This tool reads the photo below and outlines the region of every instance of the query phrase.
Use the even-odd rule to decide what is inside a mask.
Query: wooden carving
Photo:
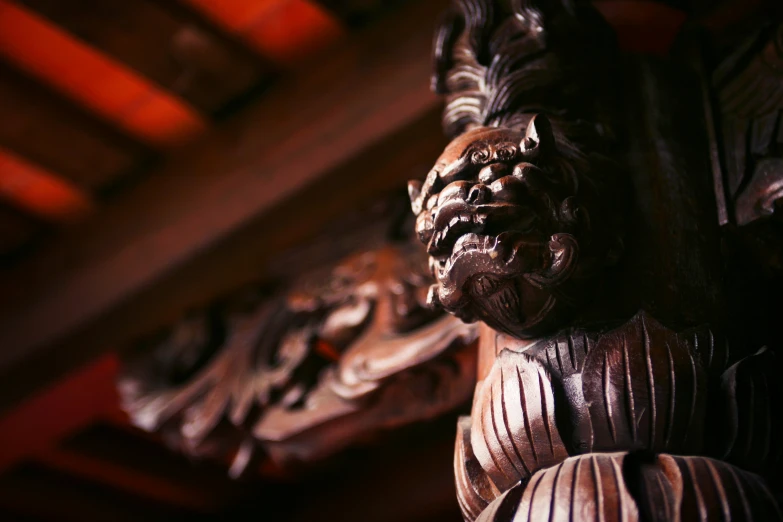
[[[704,457],[680,457],[662,454],[656,456],[624,453],[598,453],[569,459],[554,467],[538,472],[526,487],[520,484],[510,489],[491,504],[477,520],[481,522],[501,522],[510,520],[528,522],[543,520],[596,522],[610,520],[630,522],[707,521],[718,520],[728,522],[783,519],[773,494],[761,478],[751,473],[736,469],[723,462]]]
[[[732,54],[726,57],[713,74],[713,82],[716,93],[716,113],[723,154],[721,168],[715,171],[719,211],[722,223],[733,222],[741,226],[773,214],[783,198],[783,135],[779,132],[783,113],[783,24],[769,24],[745,39]]]
[[[683,60],[620,59],[611,29],[585,1],[455,0],[436,35],[434,89],[445,96],[444,128],[452,140],[423,182],[411,182],[409,189],[418,237],[425,247],[434,281],[427,302],[468,322],[481,321],[479,377],[470,418],[460,418],[455,457],[457,496],[466,521],[783,520],[779,474],[783,443],[779,419],[782,397],[775,349],[782,339],[769,328],[750,334],[726,312],[743,306],[744,297],[725,284],[721,231],[709,189],[711,173],[725,204],[717,209],[741,226],[773,212],[783,193],[780,120],[783,108],[783,27],[776,21],[746,41],[705,76],[706,62],[694,67],[691,38],[681,38]]]
[[[458,496],[466,520],[510,520],[518,508],[533,514],[532,502],[562,514],[552,520],[614,520],[608,513],[626,513],[616,520],[694,520],[670,511],[689,502],[706,502],[708,516],[697,520],[720,520],[719,503],[731,501],[727,509],[743,511],[760,487],[765,520],[781,520],[773,494],[762,477],[772,477],[780,462],[779,423],[781,389],[771,376],[781,371],[768,349],[727,366],[728,354],[705,327],[677,334],[642,312],[616,329],[568,330],[531,344],[502,338],[492,349],[499,354],[487,376],[478,384],[471,419],[464,418],[460,423],[456,462]],[[560,479],[571,488],[583,465],[593,482],[578,489],[613,487],[589,495],[600,495],[608,507],[601,513],[591,511],[596,506],[580,506],[566,487],[556,492]],[[685,471],[661,493],[657,475],[638,475],[628,462],[640,465],[655,454],[661,462],[674,462]],[[694,492],[714,487],[715,502],[715,507]],[[714,456],[726,461],[683,459],[670,454]],[[602,452],[631,451],[633,456],[604,457]],[[639,512],[660,509],[665,509],[651,518],[639,516]],[[626,481],[636,490],[616,489],[617,481]],[[569,460],[569,455],[587,454],[586,461]],[[756,520],[756,515],[735,517],[730,520]],[[725,483],[710,482],[716,472]],[[735,481],[735,477],[748,477],[748,484]],[[723,364],[723,376],[714,369]],[[523,520],[539,520],[531,514]]]
[[[597,274],[619,255],[618,219],[622,205],[611,204],[623,182],[617,167],[608,156],[612,150],[612,121],[604,104],[611,90],[608,80],[613,50],[610,32],[591,11],[572,13],[555,1],[544,12],[525,2],[504,3],[485,0],[458,1],[437,34],[435,50],[436,64],[435,86],[448,97],[443,121],[448,133],[455,136],[423,183],[413,181],[408,185],[419,238],[426,245],[435,282],[429,295],[430,302],[467,321],[480,320],[511,335],[529,338],[551,330],[589,297]],[[553,92],[568,84],[566,99]],[[595,48],[578,43],[578,36],[590,40]]]
[[[151,351],[129,362],[119,385],[126,409],[135,423],[148,430],[162,430],[174,444],[193,455],[234,456],[234,475],[244,468],[257,447],[281,464],[323,458],[372,433],[436,416],[463,403],[470,395],[476,374],[475,327],[423,307],[429,280],[421,253],[405,244],[361,252],[340,262],[331,272],[308,278],[281,296],[253,301],[221,311],[203,312],[181,322]]]

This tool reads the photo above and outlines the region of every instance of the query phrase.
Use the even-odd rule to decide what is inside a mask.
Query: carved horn
[[[556,145],[553,128],[549,119],[544,114],[536,114],[530,121],[527,127],[525,137],[520,144],[523,155],[527,158],[532,159],[544,155],[554,153],[556,149]]]

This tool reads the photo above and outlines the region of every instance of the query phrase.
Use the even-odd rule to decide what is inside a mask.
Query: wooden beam
[[[75,223],[93,212],[94,206],[90,196],[68,181],[31,163],[15,154],[0,147],[0,198],[21,210],[42,219],[56,223]]]
[[[64,350],[62,343],[89,330],[102,318],[115,329],[134,319],[126,314],[106,318],[134,297],[176,275],[187,262],[209,251],[254,220],[364,151],[436,110],[439,102],[429,91],[430,53],[433,25],[446,0],[417,3],[350,41],[345,47],[288,81],[278,84],[258,103],[231,120],[208,138],[183,150],[141,184],[103,210],[100,216],[52,243],[24,265],[0,278],[0,290],[6,302],[0,322],[0,401],[20,396],[14,385],[30,386],[31,379],[55,376],[88,352],[108,349],[95,343],[126,341],[110,332],[84,337]],[[290,223],[273,216],[260,224],[269,233],[320,219],[302,207]],[[351,186],[330,186],[314,200],[327,205]],[[377,160],[361,171],[361,178],[370,179],[385,165]],[[25,361],[32,374],[15,371]],[[357,203],[345,198],[340,207]],[[405,150],[394,150],[394,156],[405,156]],[[404,170],[396,176],[409,176]]]
[[[99,190],[149,163],[152,158],[151,151],[66,100],[51,90],[4,64],[0,64],[0,95],[3,116],[0,120],[0,146],[10,150],[36,164],[67,179],[88,190]]]
[[[226,466],[206,461],[195,461],[169,449],[160,438],[152,438],[146,432],[132,431],[125,428],[118,428],[111,424],[98,423],[60,442],[57,447],[34,456],[34,461],[48,468],[110,486],[121,491],[168,504],[199,511],[210,511],[227,505],[245,490],[246,484],[237,483],[228,477]]]
[[[0,0],[0,56],[28,74],[47,83],[68,97],[145,142],[163,149],[180,145],[204,133],[208,125],[203,118],[184,102],[159,88],[124,65],[72,36],[37,14],[9,0]]]
[[[258,84],[269,69],[252,53],[200,24],[185,10],[171,3],[149,0],[71,0],[64,2],[57,0],[18,0],[18,1],[87,43],[111,56],[167,90],[179,96],[205,114],[213,114],[233,99]]]
[[[42,225],[35,220],[16,211],[12,208],[4,205],[0,205],[0,266],[8,262],[12,262],[16,253],[24,249],[41,236],[43,229]]]
[[[345,32],[339,20],[311,0],[267,0],[263,2],[248,2],[244,0],[223,0],[219,2],[208,0],[184,0],[190,5],[228,30],[237,35],[251,48],[262,56],[283,67],[297,65],[332,48],[333,44],[345,36]]]
[[[38,519],[77,522],[91,521],[136,522],[140,520],[151,521],[193,520],[196,514],[175,505],[167,504],[112,489],[106,485],[86,480],[36,465],[27,465],[19,467],[0,477],[0,511],[4,510]]]
[[[59,449],[54,449],[35,456],[35,461],[47,468],[56,470],[65,474],[98,483],[129,494],[196,511],[214,511],[222,505],[212,491],[192,488],[189,484],[183,484],[163,476],[148,474],[132,468],[119,465],[113,462]]]
[[[57,445],[61,439],[82,430],[117,408],[119,400],[114,386],[118,365],[117,357],[108,355],[75,373],[48,389],[40,392],[34,397],[17,406],[12,410],[0,418],[0,472],[1,472],[35,454],[49,450]]]

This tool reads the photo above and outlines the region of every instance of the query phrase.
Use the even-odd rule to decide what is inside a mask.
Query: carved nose
[[[502,163],[494,163],[482,168],[479,174],[478,178],[480,182],[487,185],[504,176],[508,173],[508,167]]]
[[[469,191],[466,200],[469,204],[478,205],[489,202],[491,198],[491,192],[488,186],[481,184],[477,184],[472,187]]]

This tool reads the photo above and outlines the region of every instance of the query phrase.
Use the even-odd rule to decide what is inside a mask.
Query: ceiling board
[[[24,71],[56,89],[77,103],[87,108],[146,143],[163,149],[180,145],[203,133],[208,126],[202,117],[181,100],[162,90],[127,67],[81,41],[27,9],[6,0],[0,0],[0,55]]]

